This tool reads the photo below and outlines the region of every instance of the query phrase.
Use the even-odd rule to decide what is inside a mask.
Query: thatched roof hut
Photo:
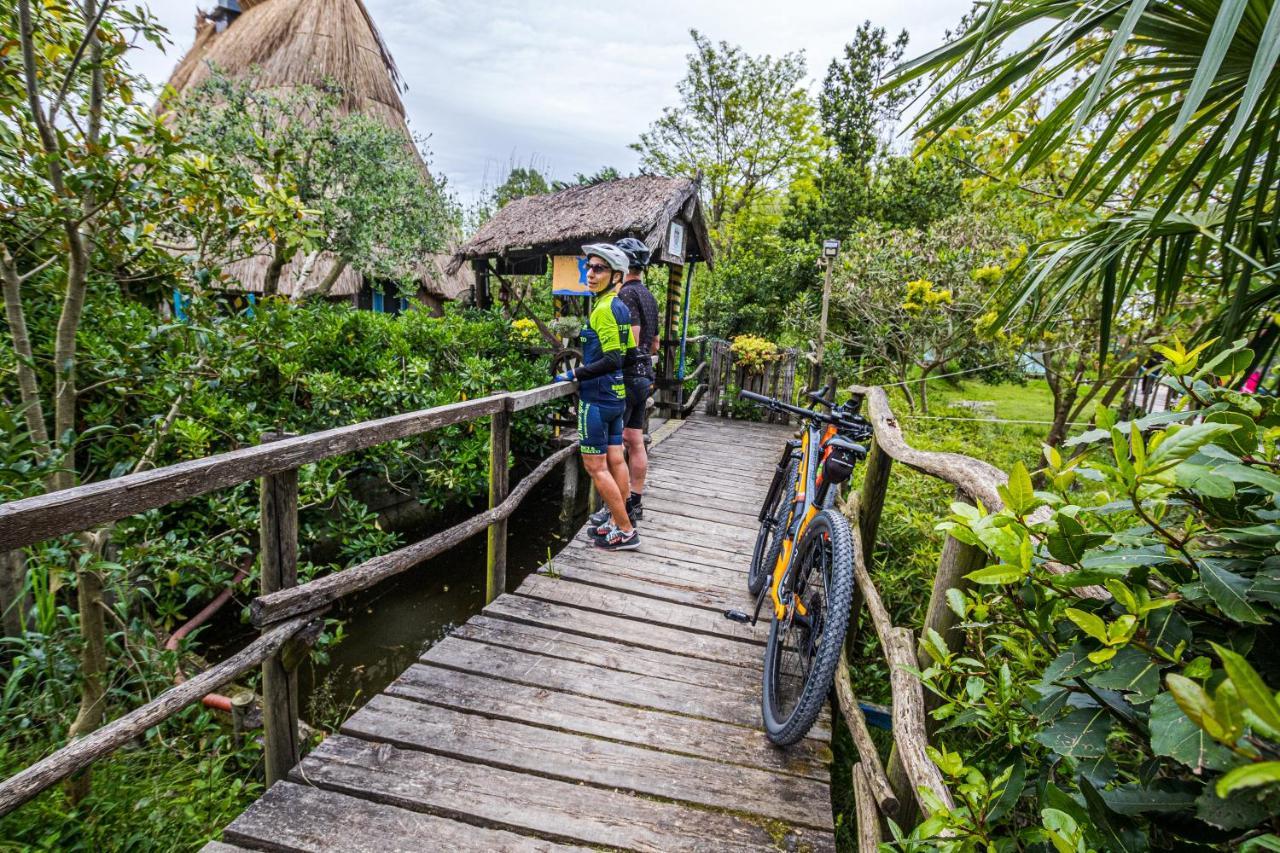
[[[711,264],[712,250],[695,180],[657,176],[642,176],[568,188],[555,193],[520,198],[503,207],[455,253],[447,269],[456,272],[468,261],[517,261],[521,259],[564,254],[577,255],[583,242],[612,242],[629,236],[642,240],[651,249],[654,261],[682,265],[695,259]],[[670,242],[672,222],[680,223],[691,235],[675,253]]]
[[[411,139],[401,98],[402,82],[394,61],[362,0],[239,0],[240,14],[227,11],[237,3],[223,0],[213,12],[197,11],[195,42],[176,67],[168,83],[180,95],[206,82],[215,69],[231,76],[253,72],[255,85],[270,91],[304,86],[321,87],[336,83],[343,95],[341,109],[376,117]],[[444,272],[448,254],[422,259],[422,295],[434,299],[454,299],[471,288],[469,271]],[[264,253],[231,263],[226,268],[248,291],[260,291],[270,257]],[[335,284],[329,295],[353,298],[362,290],[362,277],[348,267]],[[286,267],[280,281],[281,293],[294,295],[304,261],[300,258]],[[307,281],[320,282],[335,260],[323,254],[313,265]]]

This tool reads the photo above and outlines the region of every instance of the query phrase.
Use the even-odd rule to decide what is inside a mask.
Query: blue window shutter
[[[184,304],[184,299],[179,289],[175,287],[173,291],[173,299],[174,315],[177,320],[183,322],[187,320]]]
[[[372,294],[372,310],[375,312],[384,312],[384,300],[383,293],[380,291],[375,289]]]

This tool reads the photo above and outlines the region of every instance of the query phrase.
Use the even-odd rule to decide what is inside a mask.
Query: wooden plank
[[[494,413],[502,404],[502,394],[293,437],[12,502],[0,504],[0,551],[9,550],[125,517],[313,462]]]
[[[735,853],[772,849],[776,841],[789,849],[835,850],[830,834],[803,828],[786,828],[778,839],[766,827],[741,817],[502,769],[418,751],[336,735],[325,740],[303,763],[298,778],[319,786],[418,811],[428,811],[446,816],[460,814],[494,827],[588,845],[660,853],[705,853],[712,838],[717,850]]]
[[[731,534],[704,534],[700,531],[660,517],[644,520],[641,530],[641,549],[646,538],[662,540],[664,547],[671,547],[667,543],[690,546],[684,550],[695,547],[701,555],[710,560],[730,566],[749,560],[757,532],[740,529]],[[577,540],[592,546],[584,528]]]
[[[514,392],[508,395],[512,401],[512,411],[519,412],[547,402],[575,394],[578,388],[572,383],[553,383],[541,387],[518,392]]]
[[[613,669],[561,658],[553,658],[447,636],[424,654],[421,660],[426,663],[505,680],[610,701],[732,723],[751,728],[760,726],[759,691],[756,681],[743,678],[736,684],[699,686],[617,668]]]
[[[554,571],[539,571],[542,576],[559,581],[577,583],[692,607],[698,607],[722,615],[726,609],[739,609],[746,604],[742,591],[738,588],[717,588],[704,583],[698,584],[681,583],[656,579],[643,572],[610,571],[610,565],[584,566],[565,563],[556,565]]]
[[[490,420],[490,439],[488,473],[488,509],[493,512],[508,497],[510,477],[510,448],[512,413],[512,401],[507,397],[503,409],[493,414]],[[486,603],[507,591],[507,520],[503,518],[494,521],[487,529],[486,544]]]
[[[286,781],[277,783],[224,831],[224,838],[229,842],[262,849],[295,851],[416,850],[430,849],[482,853],[490,851],[587,851],[584,847],[570,846],[505,831],[480,827]]]
[[[615,552],[602,559],[595,548],[576,547],[563,549],[551,562],[539,570],[558,571],[565,565],[649,579],[653,582],[733,592],[749,599],[746,589],[745,569],[728,569],[666,557],[661,557],[633,552]]]
[[[814,780],[740,767],[727,772],[725,766],[716,762],[509,722],[379,695],[341,727],[345,734],[488,764],[509,770],[529,772],[555,779],[635,792],[699,805],[739,811],[825,831],[832,829],[829,787]]]
[[[679,630],[571,607],[547,601],[509,594],[498,598],[484,609],[484,613],[500,618],[549,627],[585,636],[616,640],[640,648],[679,653],[691,657],[754,668],[762,653],[754,646],[730,639],[698,634],[690,634]]]
[[[701,609],[627,595],[608,590],[577,584],[558,582],[540,575],[530,575],[517,591],[519,595],[653,624],[679,628],[688,632],[728,638],[757,645],[763,645],[767,636],[767,626],[762,622],[753,627],[727,619],[722,615]]]
[[[200,850],[200,853],[252,853],[246,848],[240,847],[218,841],[207,842]]]
[[[614,640],[585,636],[546,626],[511,621],[480,614],[452,632],[452,636],[556,658],[565,658],[638,673],[659,675],[667,679],[701,686],[709,684],[754,684],[760,679],[763,663],[760,657],[749,657],[736,664],[691,657],[683,654],[646,649]]]
[[[640,547],[633,551],[624,553],[672,557],[727,569],[745,571],[749,563],[750,551],[745,549],[737,554],[718,549],[707,548],[687,541],[688,536],[656,529],[642,532]],[[566,548],[582,549],[593,555],[593,559],[602,559],[608,554],[587,541],[585,534],[579,534],[575,539],[566,544]]]
[[[701,720],[651,709],[643,709],[536,686],[518,684],[477,674],[415,664],[385,690],[386,694],[493,718],[609,739],[719,761],[728,767],[742,765],[828,782],[831,751],[823,740],[808,738],[786,751],[772,747],[760,727],[750,728],[719,721]]]
[[[746,515],[754,525],[758,513],[760,502],[728,498],[719,495],[714,503],[699,499],[696,495],[685,489],[674,489],[663,486],[656,486],[647,483],[644,495],[644,507],[646,515],[654,508],[660,511],[667,511],[694,517],[693,510],[730,515]]]

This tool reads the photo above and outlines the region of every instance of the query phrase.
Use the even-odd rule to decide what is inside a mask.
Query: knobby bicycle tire
[[[767,511],[766,516],[773,519],[772,531],[767,524],[761,524],[747,578],[749,594],[757,595],[771,577],[785,536],[785,525],[789,509],[795,498],[799,460],[792,460],[784,476],[786,485],[775,497],[775,504]]]
[[[762,699],[762,714],[766,733],[771,742],[783,746],[796,743],[807,734],[818,716],[830,690],[848,626],[854,581],[852,568],[853,544],[848,521],[836,511],[824,510],[813,518],[795,552],[787,583],[788,595],[800,595],[812,613],[821,613],[820,634],[814,647],[794,705],[788,708],[780,693],[787,679],[796,680],[785,671],[783,659],[788,652],[789,640],[801,649],[806,645],[805,628],[791,619],[773,620],[765,653]],[[823,589],[826,597],[818,610],[810,606],[816,589]]]

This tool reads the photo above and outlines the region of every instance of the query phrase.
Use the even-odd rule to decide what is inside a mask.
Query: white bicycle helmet
[[[603,243],[582,245],[581,249],[583,254],[587,256],[596,256],[605,260],[612,269],[626,274],[630,265],[630,261],[626,253],[613,244]]]

